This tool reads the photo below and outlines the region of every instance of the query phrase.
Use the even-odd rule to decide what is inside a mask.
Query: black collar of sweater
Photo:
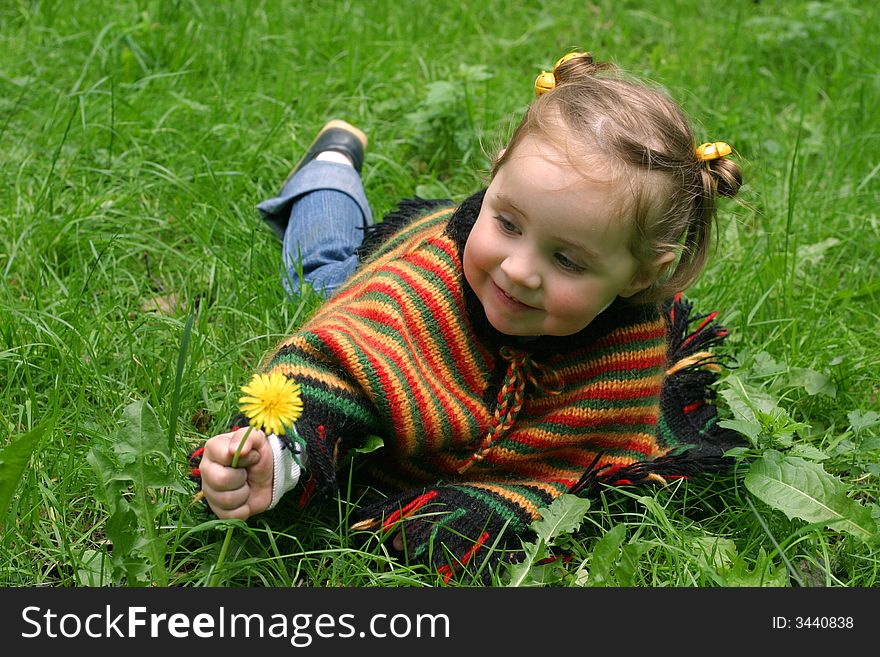
[[[633,325],[658,317],[657,304],[636,304],[619,297],[586,327],[577,333],[566,336],[542,336],[525,338],[507,335],[500,332],[491,325],[477,296],[464,277],[463,268],[460,268],[461,285],[468,315],[477,336],[488,346],[498,348],[506,346],[530,352],[536,356],[550,356],[563,353],[569,353],[586,345],[615,329],[629,325]],[[469,197],[460,204],[448,223],[445,233],[456,243],[460,262],[463,257],[464,246],[478,216],[486,190],[484,189]]]

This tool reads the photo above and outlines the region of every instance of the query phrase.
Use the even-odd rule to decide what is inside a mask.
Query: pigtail
[[[598,61],[594,60],[592,54],[588,52],[575,52],[561,58],[554,68],[553,75],[557,86],[585,77],[593,77],[603,71],[609,71],[617,69],[612,63],[604,61]]]
[[[702,163],[703,171],[708,174],[708,181],[711,181],[711,192],[712,196],[721,196],[731,198],[737,195],[743,181],[741,169],[737,163],[725,157]],[[704,188],[709,193],[708,186],[704,183]],[[703,179],[706,180],[705,174]]]

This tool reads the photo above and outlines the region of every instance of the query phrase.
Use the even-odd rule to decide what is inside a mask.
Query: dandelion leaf
[[[147,555],[147,541],[142,534],[136,529],[138,525],[138,517],[129,504],[123,499],[108,519],[105,528],[106,533],[112,544],[111,561],[117,575],[124,575],[124,581],[129,585],[133,586],[147,581],[151,568]]]
[[[810,462],[795,456],[786,456],[775,450],[767,450],[763,456],[752,464],[744,479],[744,484],[749,491],[768,505],[783,512],[791,519],[797,518],[812,523],[819,523],[833,529],[846,532],[866,541],[871,541],[877,533],[877,524],[868,508],[847,497],[845,485],[824,470],[823,464]]]
[[[546,508],[540,510],[542,518],[533,522],[531,526],[538,535],[538,537],[549,545],[553,544],[556,538],[564,534],[570,533],[578,530],[590,505],[590,500],[567,494],[563,494],[555,500]]]
[[[880,414],[874,411],[862,412],[860,409],[847,414],[852,429],[857,432],[860,432],[875,425],[880,424]]]
[[[145,401],[141,400],[130,404],[124,409],[120,427],[116,433],[113,448],[120,463],[132,463],[142,459],[149,454],[159,455],[168,463],[171,459],[167,446],[167,439],[161,429],[158,418],[154,410]]]
[[[770,415],[778,406],[776,399],[768,393],[746,384],[736,375],[729,375],[722,380],[719,393],[725,400],[735,418],[749,422],[755,422],[757,418],[757,413],[762,412]]]
[[[803,387],[809,395],[813,396],[819,394],[823,394],[832,398],[836,397],[837,388],[831,378],[826,374],[807,368],[792,368],[791,372],[789,377],[792,385]]]
[[[531,543],[523,543],[523,557],[515,563],[506,564],[509,577],[506,587],[540,586],[544,584],[544,574],[542,566],[536,565],[542,560],[551,556],[550,550],[544,541],[539,540]]]
[[[105,553],[101,551],[90,549],[85,549],[79,556],[79,564],[76,571],[79,584],[83,586],[96,587],[104,587],[113,585],[112,577],[106,564],[107,557]]]
[[[374,435],[367,435],[362,446],[351,450],[352,452],[367,454],[384,447],[384,441],[380,436]]]
[[[776,566],[762,547],[755,562],[754,568],[750,569],[743,556],[739,554],[729,569],[722,572],[722,585],[728,587],[788,587],[788,573],[783,565]]]
[[[626,530],[624,525],[617,524],[596,541],[592,551],[592,556],[590,562],[589,576],[586,585],[592,587],[613,586],[617,584],[612,574],[620,555],[620,548],[625,536]]]
[[[620,587],[628,587],[637,586],[636,577],[638,570],[638,565],[642,556],[651,549],[651,545],[646,542],[632,542],[623,546],[621,550],[621,555],[615,570],[615,574]]]
[[[98,489],[110,515],[104,529],[112,547],[111,557],[116,581],[124,581],[129,585],[145,583],[161,575],[164,567],[164,546],[156,534],[156,521],[165,508],[164,493],[169,490],[186,493],[174,470],[167,438],[161,428],[155,411],[145,401],[137,401],[125,407],[119,428],[111,438],[111,450],[95,444],[86,457],[98,477]],[[154,578],[148,577],[152,569]]]
[[[0,521],[4,518],[11,502],[13,496],[20,480],[28,466],[31,456],[39,442],[45,429],[45,425],[41,425],[18,437],[0,451]]]
[[[509,577],[508,586],[514,587],[547,585],[553,578],[557,568],[552,564],[541,564],[540,562],[552,554],[550,546],[554,545],[557,538],[578,530],[590,505],[589,500],[568,494],[563,494],[547,507],[540,510],[541,518],[532,522],[531,527],[537,535],[535,542],[523,543],[524,557],[516,563],[507,565]]]
[[[121,425],[114,437],[113,449],[120,466],[112,476],[115,480],[132,481],[141,492],[154,488],[171,488],[182,493],[186,491],[168,467],[172,460],[172,456],[169,452],[167,438],[161,428],[156,413],[149,404],[142,400],[133,403],[125,408]]]
[[[694,548],[696,556],[702,568],[709,570],[723,569],[729,566],[737,556],[737,550],[734,541],[730,539],[706,533],[691,538],[691,544]]]

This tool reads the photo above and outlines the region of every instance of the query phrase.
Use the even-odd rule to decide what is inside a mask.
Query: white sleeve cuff
[[[274,462],[274,470],[272,500],[268,508],[272,509],[276,506],[284,494],[296,486],[300,478],[302,469],[306,464],[306,455],[303,447],[298,443],[292,443],[291,449],[284,449],[284,443],[274,434],[269,434],[268,439],[273,452]],[[294,458],[296,456],[299,462]]]

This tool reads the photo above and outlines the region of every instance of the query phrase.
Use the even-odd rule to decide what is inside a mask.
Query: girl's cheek
[[[475,227],[467,241],[465,248],[465,254],[473,266],[482,267],[487,261],[491,260],[491,241],[487,239],[486,231]]]
[[[596,294],[584,288],[570,289],[565,289],[560,285],[550,287],[551,293],[545,307],[550,313],[566,318],[573,323],[588,323],[604,309],[598,299],[595,303],[588,301]]]

